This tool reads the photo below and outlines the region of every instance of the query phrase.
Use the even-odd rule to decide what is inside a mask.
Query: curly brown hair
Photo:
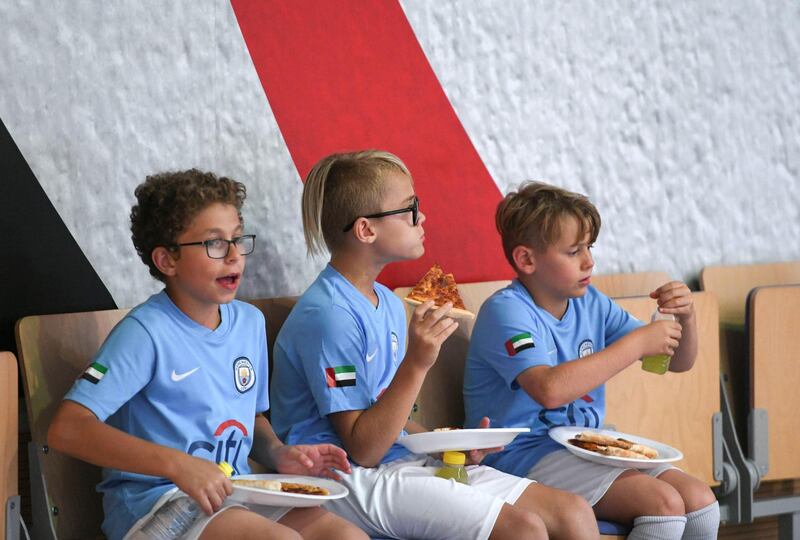
[[[559,239],[564,216],[572,216],[578,220],[578,239],[582,238],[588,233],[590,243],[594,243],[598,236],[601,226],[601,219],[597,209],[586,196],[540,182],[527,182],[522,184],[518,190],[508,193],[498,205],[495,218],[497,230],[501,236],[505,255],[510,264],[516,269],[513,257],[513,249],[519,245],[529,246],[542,252]]]
[[[142,261],[148,266],[151,275],[164,282],[164,277],[154,264],[151,257],[152,251],[159,246],[167,247],[176,243],[177,238],[199,212],[214,203],[230,204],[236,208],[240,222],[243,222],[241,212],[246,195],[246,187],[241,183],[226,177],[218,177],[212,173],[192,169],[183,171],[160,173],[146,177],[145,181],[135,189],[136,204],[132,207],[130,215],[133,244]]]

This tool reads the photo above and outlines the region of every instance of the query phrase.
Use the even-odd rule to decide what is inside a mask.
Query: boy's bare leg
[[[369,540],[368,536],[360,529],[350,522],[338,516],[319,507],[311,508],[297,508],[291,511],[281,518],[280,523],[300,533],[303,539],[310,540]]]
[[[488,540],[548,540],[548,535],[547,530],[543,521],[540,517],[533,513],[509,504],[504,504],[500,512]]]
[[[243,508],[231,508],[218,515],[208,524],[198,540],[262,540],[266,538],[277,540],[302,540],[301,535],[292,529],[270,520]]]
[[[595,515],[586,500],[577,495],[561,490],[535,483],[529,485],[513,506],[536,514],[541,518],[545,525],[550,538],[556,540],[562,539],[577,540],[596,540],[599,536]]]
[[[647,475],[637,471],[629,470],[621,474],[612,484],[606,493],[594,507],[594,513],[598,518],[630,525],[637,516],[684,516],[686,512],[683,499],[680,492],[667,482]]]
[[[667,483],[677,490],[684,502],[685,510],[687,514],[705,507],[714,503],[716,499],[709,486],[700,480],[676,469],[671,469],[658,476],[658,479]]]

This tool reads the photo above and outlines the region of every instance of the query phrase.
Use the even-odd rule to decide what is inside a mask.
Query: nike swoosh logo
[[[174,369],[171,374],[171,380],[175,382],[178,382],[186,378],[191,375],[200,368],[198,367],[195,368],[182,374],[177,374]]]
[[[371,362],[374,358],[378,351],[377,352],[377,348],[372,354],[367,354],[366,358],[366,362]]]

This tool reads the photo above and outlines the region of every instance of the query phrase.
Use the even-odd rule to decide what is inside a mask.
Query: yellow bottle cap
[[[447,464],[454,465],[464,465],[466,457],[464,453],[453,451],[448,452],[444,452],[443,457],[443,462]]]
[[[218,467],[229,479],[231,476],[233,471],[233,467],[228,463],[224,461],[219,463],[218,462]]]

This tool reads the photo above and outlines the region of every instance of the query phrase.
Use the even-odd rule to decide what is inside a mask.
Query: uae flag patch
[[[512,338],[505,342],[505,346],[508,353],[511,357],[524,350],[535,347],[532,337],[530,333],[524,332],[526,333],[521,333],[514,336]]]
[[[97,362],[94,362],[86,369],[82,376],[82,378],[94,384],[96,384],[101,380],[107,372],[108,368],[104,366]]]
[[[356,369],[354,365],[346,365],[342,366],[326,368],[325,369],[326,378],[328,387],[333,388],[335,387],[356,386]]]

